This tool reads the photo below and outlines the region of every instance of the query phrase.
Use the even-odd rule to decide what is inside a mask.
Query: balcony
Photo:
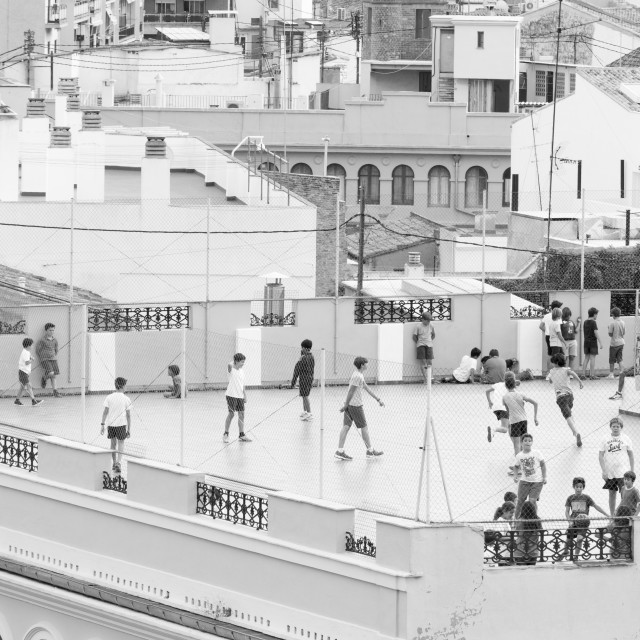
[[[90,11],[89,0],[83,0],[74,4],[74,21],[79,22],[89,18]]]
[[[153,23],[188,23],[192,22],[197,23],[201,23],[205,20],[208,20],[208,15],[204,14],[188,13],[145,13],[144,18],[144,22]]]
[[[46,28],[54,28],[62,26],[67,22],[67,4],[49,4],[47,8],[47,17]]]

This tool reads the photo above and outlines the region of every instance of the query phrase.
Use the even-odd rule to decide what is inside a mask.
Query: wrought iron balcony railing
[[[222,519],[233,523],[252,527],[258,530],[268,530],[268,498],[249,494],[221,487],[199,482],[197,486],[197,513],[210,516],[215,519]]]
[[[95,332],[141,331],[179,329],[184,327],[189,328],[190,324],[190,306],[168,307],[143,307],[127,308],[91,307],[88,311],[88,331]]]
[[[0,463],[24,469],[30,472],[38,471],[38,442],[27,440],[12,436],[0,434]]]
[[[365,536],[357,538],[352,533],[347,531],[346,534],[346,541],[345,550],[351,552],[372,557],[376,557],[376,547],[372,540]]]
[[[451,320],[451,298],[440,298],[436,299],[385,300],[374,299],[355,301],[354,314],[354,324],[396,323],[419,322],[423,312],[429,312],[434,320]]]
[[[108,490],[114,491],[126,494],[128,485],[127,480],[122,477],[121,475],[117,474],[112,477],[107,471],[103,471],[103,489]]]

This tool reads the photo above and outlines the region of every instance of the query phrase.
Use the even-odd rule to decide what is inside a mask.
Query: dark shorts
[[[563,347],[561,346],[553,346],[549,347],[549,355],[553,356],[557,354],[564,353]]]
[[[549,335],[545,335],[545,340],[547,347],[547,355],[550,356],[552,355],[550,343],[550,337]]]
[[[580,520],[575,520],[569,527],[566,533],[567,541],[575,538],[580,534],[584,535],[585,531],[590,525],[590,520],[581,518]]]
[[[607,479],[604,484],[602,488],[607,490],[614,491],[620,491],[624,485],[624,478],[614,478],[612,479]]]
[[[59,369],[57,360],[42,360],[41,363],[44,377],[48,377],[52,375],[59,375]]]
[[[496,418],[496,420],[502,420],[504,417],[505,421],[509,416],[509,412],[504,410],[505,409],[497,409],[499,410],[493,412],[493,414]]]
[[[125,440],[126,438],[127,429],[126,425],[124,426],[109,426],[107,436],[110,439]]]
[[[308,397],[310,394],[311,390],[311,386],[310,386],[304,385],[306,386],[300,386],[299,389],[299,395],[302,397]]]
[[[25,385],[29,384],[29,374],[28,374],[21,370],[19,370],[18,375],[18,377],[20,384]]]
[[[598,346],[597,342],[595,343],[589,343],[585,342],[584,345],[584,354],[587,355],[598,355]]]
[[[623,350],[624,344],[619,346],[609,346],[609,364],[621,363],[623,356]]]
[[[227,396],[225,395],[229,412],[244,412],[245,408],[245,402],[243,398],[239,398]]]
[[[560,409],[562,414],[565,419],[571,417],[574,398],[572,393],[560,395],[556,397],[556,402]]]
[[[424,346],[417,346],[417,359],[422,360],[433,360],[434,356],[432,347]]]
[[[516,423],[510,424],[509,431],[509,435],[513,438],[522,436],[527,433],[527,427],[528,423],[525,419],[525,421],[521,421]]]
[[[352,406],[350,404],[344,412],[344,417],[343,424],[350,427],[354,422],[356,427],[357,428],[361,429],[367,427],[366,417],[365,419],[364,411],[362,406]]]

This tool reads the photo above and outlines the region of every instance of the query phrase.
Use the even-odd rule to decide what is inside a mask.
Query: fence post
[[[205,298],[205,316],[204,325],[205,329],[204,344],[204,376],[205,386],[208,381],[208,349],[209,343],[208,339],[209,319],[208,308],[209,310],[210,288],[209,281],[210,283],[210,198],[207,198],[207,205],[206,238],[206,275]]]
[[[182,326],[182,349],[181,378],[181,408],[180,431],[180,466],[184,466],[184,436],[185,418],[186,386],[186,326]]]
[[[74,291],[74,282],[73,278],[74,274],[74,201],[72,197],[70,203],[70,253],[69,296],[68,327],[67,345],[68,343],[68,367],[68,383],[72,383],[71,374],[72,360],[71,351],[72,347],[71,344],[72,330],[71,326],[72,322],[72,310]]]
[[[320,433],[319,456],[319,498],[323,499],[323,461],[324,457],[323,453],[324,441],[324,418],[325,400],[326,378],[326,351],[323,347],[321,350],[320,369],[320,385],[321,389],[320,406]]]
[[[583,314],[584,282],[585,256],[585,198],[586,192],[584,188],[582,189],[581,208],[581,247],[580,270],[580,293],[579,316],[582,320]],[[583,360],[583,349],[578,348],[579,360],[579,366],[582,366]]]
[[[425,499],[426,509],[425,522],[429,523],[431,518],[430,506],[431,490],[430,482],[431,470],[431,457],[430,453],[431,429],[431,397],[432,375],[432,367],[427,367],[427,381],[426,385],[427,389],[426,414],[421,461],[417,496],[415,520],[419,520],[420,505],[422,494],[422,483],[425,476],[425,462],[426,464],[426,476]]]
[[[81,442],[85,444],[86,410],[86,375],[87,367],[86,358],[88,319],[88,305],[84,304],[82,307],[81,322],[82,320],[81,343],[81,421]]]

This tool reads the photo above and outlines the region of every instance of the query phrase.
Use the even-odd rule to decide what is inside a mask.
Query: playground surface
[[[347,504],[367,511],[412,518],[416,513],[427,409],[426,384],[377,385],[374,390],[386,404],[382,407],[365,394],[365,410],[374,447],[384,451],[383,457],[367,459],[364,445],[354,427],[349,434],[345,450],[355,459],[343,462],[334,457],[342,421],[340,410],[348,388],[326,387],[323,417],[321,421],[321,390],[314,387],[311,397],[314,421],[300,421],[302,405],[295,389],[248,389],[245,430],[253,442],[238,442],[237,421],[232,423],[228,445],[221,440],[227,408],[223,391],[191,391],[185,401],[183,422],[181,400],[165,399],[161,393],[129,393],[133,402],[132,435],[124,447],[127,454],[186,466],[244,487],[249,494],[253,487],[277,489]],[[486,427],[497,423],[486,402],[486,385],[433,384],[431,410],[438,448],[432,443],[429,454],[430,513],[431,521],[489,521],[506,492],[516,486],[506,472],[514,451],[507,435],[498,433],[489,444]],[[607,507],[609,495],[602,488],[598,454],[599,443],[609,432],[608,421],[618,413],[619,402],[608,400],[617,387],[617,380],[585,381],[583,391],[574,384],[574,416],[584,444],[578,448],[559,410],[550,384],[542,380],[524,381],[519,390],[539,402],[539,426],[534,426],[532,410],[528,404],[529,428],[534,437],[534,447],[543,453],[548,466],[548,484],[544,487],[538,509],[542,518],[562,518],[566,498],[572,491],[572,478],[577,475],[586,478],[586,491],[600,506]],[[40,434],[49,434],[108,448],[108,440],[99,433],[104,395],[86,395],[84,428],[81,396],[71,395],[56,399],[42,393],[45,401],[40,407],[16,406],[10,398],[0,399],[1,422],[9,435],[33,438]],[[640,446],[640,418],[624,416],[624,432]],[[420,517],[426,517],[425,478],[420,501]]]

